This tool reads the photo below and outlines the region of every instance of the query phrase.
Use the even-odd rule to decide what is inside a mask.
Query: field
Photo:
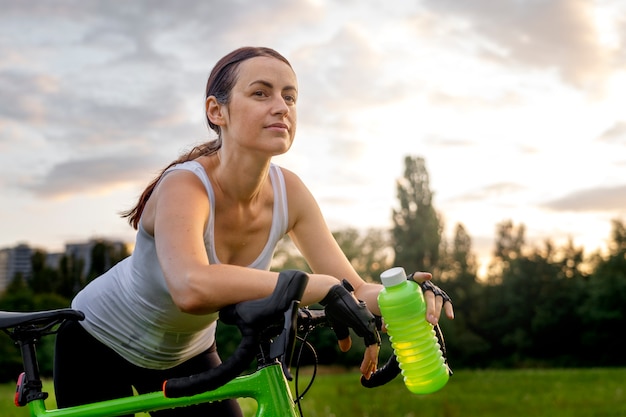
[[[400,417],[416,417],[420,416],[437,417],[493,417],[497,416],[518,417],[607,417],[626,416],[626,369],[576,369],[572,370],[524,370],[504,371],[496,370],[474,371],[462,370],[455,373],[446,387],[437,393],[425,396],[417,396],[408,392],[399,378],[386,386],[375,389],[363,389],[358,382],[358,375],[351,373],[318,375],[312,389],[304,399],[305,417],[367,417],[387,416]],[[2,384],[0,388],[0,417],[28,417],[28,410],[13,407],[14,384]],[[244,400],[246,416],[253,416],[254,401]],[[54,407],[54,400],[47,400],[48,407]],[[50,390],[52,385],[47,381],[45,389]]]

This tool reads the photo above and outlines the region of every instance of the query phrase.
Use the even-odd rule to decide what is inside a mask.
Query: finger
[[[445,303],[444,304],[444,308],[446,315],[449,319],[454,319],[454,311],[453,306],[451,302],[447,302]]]
[[[425,281],[433,279],[432,278],[432,274],[427,272],[414,272],[413,276],[413,280],[417,281],[415,282],[421,283]]]
[[[444,300],[442,296],[435,296],[435,309],[439,316],[440,316],[441,312],[442,309],[444,304]]]
[[[374,344],[367,347],[365,351],[363,360],[360,367],[360,370],[363,376],[367,379],[369,379],[372,373],[376,371],[378,361],[379,345]]]
[[[369,363],[369,367],[371,371],[373,371],[377,368],[378,358],[380,347],[379,345],[375,344],[367,347],[366,348],[364,355],[364,357],[367,361]]]
[[[347,352],[351,347],[352,341],[350,337],[348,337],[338,341],[339,347],[342,352]]]
[[[386,333],[387,333],[387,326],[385,322],[384,321],[384,317],[382,321],[381,332]]]
[[[362,362],[360,367],[360,371],[363,376],[365,379],[369,379],[374,371],[375,371],[375,367],[371,361],[367,358],[364,358]]]
[[[426,304],[426,320],[433,325],[437,324],[440,314],[440,312],[441,304],[437,310],[437,303],[435,295],[432,291],[424,291],[424,297]]]

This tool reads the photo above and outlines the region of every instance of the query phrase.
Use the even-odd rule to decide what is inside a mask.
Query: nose
[[[289,113],[290,109],[289,106],[286,102],[282,95],[278,95],[273,101],[272,113],[275,114],[285,116]]]

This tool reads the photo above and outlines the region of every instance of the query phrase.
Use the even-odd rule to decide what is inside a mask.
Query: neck
[[[230,199],[237,201],[244,202],[254,200],[261,192],[268,178],[271,159],[267,158],[255,159],[251,155],[243,154],[234,155],[220,149],[216,154],[213,163],[209,167],[208,172],[221,194]]]

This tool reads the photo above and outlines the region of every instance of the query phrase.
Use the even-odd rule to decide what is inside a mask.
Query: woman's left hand
[[[446,314],[449,319],[454,319],[454,311],[451,298],[447,294],[447,293],[431,282],[432,274],[425,272],[413,272],[408,278],[418,283],[422,288],[426,304],[426,320],[435,326],[438,322],[443,308]]]

